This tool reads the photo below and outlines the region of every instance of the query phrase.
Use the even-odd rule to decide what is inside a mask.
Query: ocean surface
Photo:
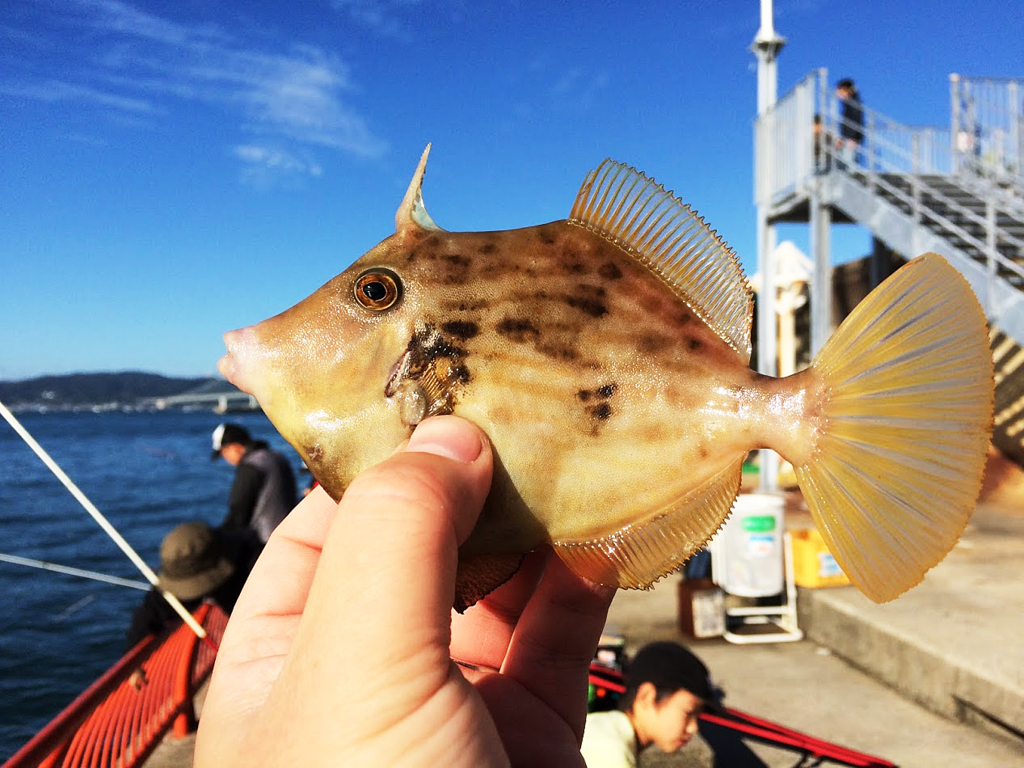
[[[210,436],[217,423],[227,419],[245,425],[256,438],[263,439],[289,456],[298,472],[302,462],[261,413],[219,415],[209,412],[170,411],[150,413],[23,413],[17,418],[152,568],[158,570],[160,539],[177,524],[194,519],[217,525],[224,517],[234,469],[224,461],[210,462]],[[124,636],[133,610],[145,593],[131,588],[0,562],[0,762],[7,758],[125,653]],[[146,580],[6,421],[0,420],[0,553],[41,560],[140,581]],[[296,474],[302,487],[309,477]]]

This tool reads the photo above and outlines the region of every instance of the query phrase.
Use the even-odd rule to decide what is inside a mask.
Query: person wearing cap
[[[705,707],[714,705],[714,696],[707,668],[693,653],[675,642],[656,642],[642,647],[625,670],[625,691],[619,702],[619,710],[591,713],[587,718],[581,751],[588,768],[632,768],[637,765],[639,752],[654,744],[665,753],[673,753],[687,746],[685,766],[713,766],[714,755],[710,747],[697,736],[698,716]]]
[[[159,585],[181,601],[185,608],[192,612],[205,600],[213,601],[229,614],[232,610],[258,554],[258,549],[253,536],[211,529],[205,522],[195,521],[178,525],[164,537],[160,549]],[[157,589],[151,589],[135,611],[125,639],[128,650],[149,635],[159,633],[177,626],[182,621]]]
[[[252,529],[262,544],[266,543],[273,531],[298,502],[297,485],[293,469],[285,456],[271,449],[266,442],[254,440],[246,429],[238,424],[224,423],[217,426],[212,435],[212,461],[221,458],[237,468],[230,493],[228,513],[220,527],[226,530]]]

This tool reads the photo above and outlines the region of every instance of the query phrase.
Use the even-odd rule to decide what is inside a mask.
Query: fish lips
[[[228,381],[243,391],[254,396],[265,408],[267,404],[264,398],[266,394],[259,385],[260,378],[257,374],[258,366],[254,365],[254,357],[260,357],[259,346],[253,327],[247,327],[225,333],[223,338],[228,352],[218,360],[217,369]]]

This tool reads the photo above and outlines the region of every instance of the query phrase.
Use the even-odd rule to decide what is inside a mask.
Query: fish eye
[[[354,295],[357,301],[362,307],[375,311],[385,310],[396,304],[401,295],[401,284],[398,276],[389,270],[375,268],[362,273],[357,279],[354,286]]]

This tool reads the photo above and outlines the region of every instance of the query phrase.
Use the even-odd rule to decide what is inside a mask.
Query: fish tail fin
[[[992,363],[985,315],[967,281],[940,256],[929,253],[908,263],[861,302],[823,348],[812,364],[829,394],[823,407],[822,428],[810,460],[795,468],[801,490],[827,546],[852,582],[875,602],[889,601],[913,586],[956,545],[973,509],[980,489],[992,421],[993,395]]]

